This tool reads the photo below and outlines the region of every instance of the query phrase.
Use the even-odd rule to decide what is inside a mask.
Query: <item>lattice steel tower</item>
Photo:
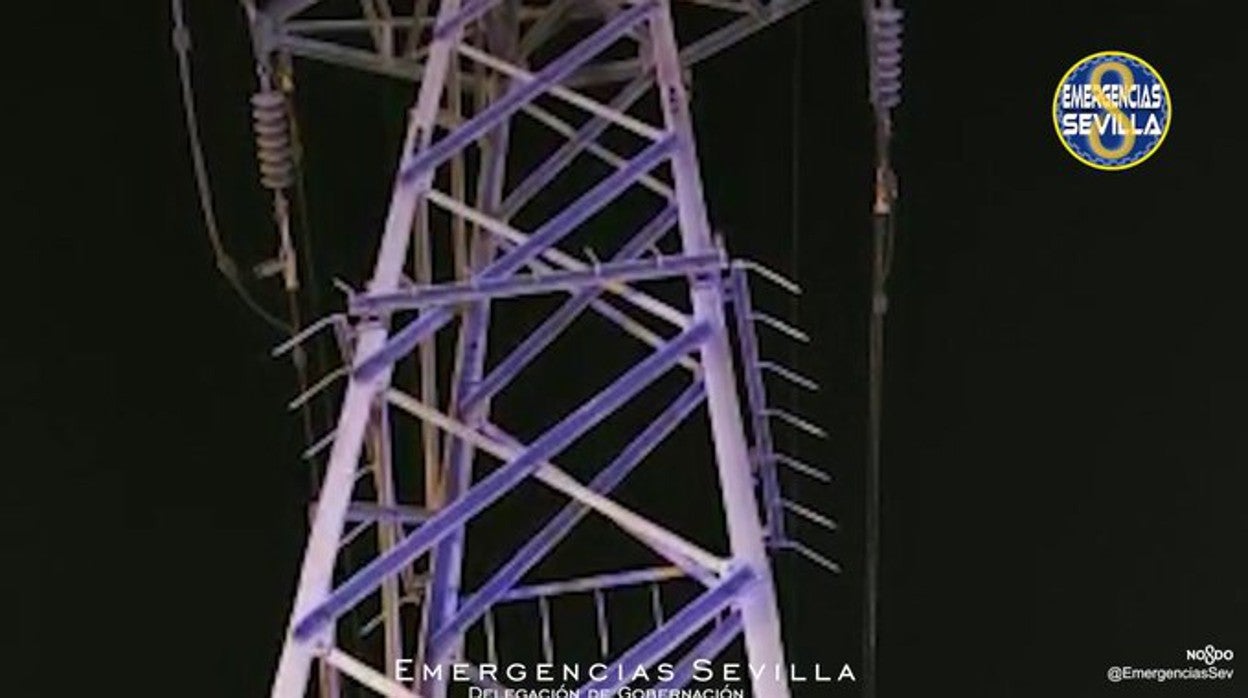
[[[818,433],[815,426],[767,403],[767,385],[776,379],[813,387],[807,378],[757,356],[759,323],[801,341],[802,332],[751,308],[747,276],[796,292],[792,283],[758,265],[732,260],[709,226],[687,95],[692,65],[807,4],[807,0],[415,0],[403,7],[379,0],[337,6],[313,0],[277,0],[248,10],[261,82],[253,103],[264,186],[272,192],[280,252],[268,267],[295,294],[300,284],[287,201],[299,160],[289,119],[293,58],[319,60],[412,81],[417,86],[371,279],[347,293],[344,312],[308,324],[278,350],[296,350],[323,329],[335,334],[342,366],[311,385],[297,403],[320,391],[343,389],[335,428],[309,448],[326,457],[288,627],[272,688],[273,698],[340,695],[348,680],[385,696],[446,698],[457,665],[478,685],[496,688],[507,680],[479,669],[498,660],[494,614],[502,605],[530,604],[545,658],[557,659],[549,605],[564,594],[592,599],[584,623],[597,629],[604,670],[585,675],[582,687],[607,688],[629,684],[631,670],[667,660],[677,669],[654,685],[676,687],[690,681],[693,657],[713,657],[741,636],[751,664],[781,667],[786,664],[769,555],[789,548],[834,571],[837,565],[786,533],[786,516],[833,527],[824,515],[783,496],[779,467],[826,482],[827,475],[773,448],[772,422]],[[715,469],[726,545],[694,543],[639,505],[624,506],[612,492],[683,423],[699,420],[705,406],[704,449],[663,467]],[[491,408],[513,392],[541,397],[546,385],[525,375],[576,323],[596,322],[645,353],[602,380],[589,362],[566,361],[559,370],[584,400],[523,441]],[[529,572],[587,517],[601,517],[645,546],[659,565],[600,570],[571,579],[528,581]],[[485,514],[502,499],[532,487],[551,489],[566,501],[508,554],[479,585],[464,584],[464,557],[476,536],[494,536]],[[655,590],[655,625],[627,647],[612,647],[611,593],[638,585]],[[623,410],[648,412],[626,442],[600,463],[559,463],[582,437]],[[768,671],[751,680],[755,697],[787,698],[786,672]],[[536,320],[514,344],[496,340],[498,317],[525,315]],[[347,634],[341,619],[368,607],[374,620]],[[670,583],[694,588],[678,606],[658,591]],[[688,12],[697,19],[682,49],[674,25]],[[574,161],[595,164],[599,176],[569,175]],[[405,658],[415,659],[414,683],[395,672]],[[420,665],[449,667],[445,674],[424,676]],[[655,386],[681,384],[658,403]],[[380,641],[358,644],[361,632]]]

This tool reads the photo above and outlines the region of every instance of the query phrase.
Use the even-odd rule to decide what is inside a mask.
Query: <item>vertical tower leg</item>
[[[789,695],[775,592],[758,511],[723,310],[722,287],[717,280],[703,279],[690,286],[695,321],[705,322],[713,328],[712,337],[702,348],[702,359],[715,452],[732,556],[751,570],[758,580],[753,590],[738,597],[737,605],[741,613],[749,663],[767,668],[752,680],[755,697],[772,698]],[[685,87],[668,2],[663,2],[653,15],[650,34],[666,126],[679,139],[672,166],[683,248],[688,255],[714,250],[706,211]]]
[[[314,658],[334,645],[332,625],[310,641],[296,639],[291,631],[300,619],[324,600],[330,591],[338,548],[375,397],[390,383],[390,369],[368,377],[351,376],[344,399],[301,570],[287,638],[284,643],[271,694],[273,698],[300,698],[305,692]],[[432,173],[417,178],[396,180],[370,290],[376,292],[393,291],[399,285],[417,207],[432,182]],[[401,166],[430,143],[453,47],[461,38],[458,30],[431,45],[425,80],[421,81],[416,107],[409,124]],[[388,331],[380,322],[360,328],[355,356],[368,356],[386,343]],[[444,0],[439,11],[439,21],[451,18],[459,8],[459,0]]]
[[[459,421],[478,429],[488,417],[489,400],[465,406],[462,399],[481,381],[485,366],[491,300],[484,298],[466,307],[460,331],[452,389],[452,413]],[[420,647],[430,648],[429,638],[436,636],[458,610],[465,542],[464,529],[460,528],[440,542],[431,555],[431,573]],[[502,203],[510,133],[510,120],[505,120],[486,134],[476,194],[478,208],[487,215],[496,216]],[[472,464],[476,452],[473,443],[452,436],[447,441],[441,505],[445,506],[462,496],[472,484]],[[517,21],[517,0],[506,0],[483,17],[486,50],[513,61],[519,28]],[[465,276],[481,272],[494,260],[498,248],[496,238],[482,227],[471,227],[470,267]],[[447,693],[447,673],[420,682],[424,698],[445,698]],[[422,658],[426,664],[435,665],[460,656],[462,646],[447,647],[445,656]],[[507,89],[506,77],[501,77],[487,88],[486,100],[493,100]]]

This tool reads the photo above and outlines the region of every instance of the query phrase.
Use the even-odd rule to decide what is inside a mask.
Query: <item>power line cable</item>
[[[864,671],[863,698],[876,698],[878,687],[878,651],[880,591],[882,512],[882,468],[885,335],[885,318],[888,307],[887,282],[892,262],[895,232],[896,177],[891,162],[893,128],[891,110],[901,102],[901,53],[902,13],[891,0],[864,0],[863,7],[869,70],[869,95],[874,114],[875,142],[875,178],[872,211],[872,258],[868,340],[868,411],[864,555],[863,667]]]
[[[170,0],[173,22],[173,42],[177,57],[182,103],[199,202],[207,236],[216,261],[216,267],[247,308],[267,324],[285,334],[293,333],[290,324],[277,317],[263,307],[250,292],[243,283],[236,263],[225,248],[216,218],[209,179],[204,157],[197,115],[190,61],[191,35],[185,22],[182,0]]]

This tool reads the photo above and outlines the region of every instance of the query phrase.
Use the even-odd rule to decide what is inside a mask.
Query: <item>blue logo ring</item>
[[[1136,166],[1156,152],[1169,130],[1172,110],[1169,91],[1159,73],[1145,61],[1131,54],[1119,51],[1105,51],[1087,56],[1078,62],[1064,75],[1055,92],[1053,110],[1054,126],[1063,145],[1078,160],[1091,167],[1104,170],[1121,170]]]

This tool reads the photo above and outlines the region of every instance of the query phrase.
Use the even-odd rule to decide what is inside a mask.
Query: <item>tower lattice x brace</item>
[[[402,17],[384,0],[363,0],[363,18],[301,17],[314,1],[278,0],[250,13],[262,74],[256,109],[263,168],[282,223],[291,181],[281,155],[289,137],[273,105],[285,98],[281,72],[293,56],[329,61],[418,83],[371,278],[348,296],[345,312],[315,322],[279,349],[293,349],[324,328],[334,328],[344,365],[311,387],[296,403],[346,378],[335,428],[309,451],[327,457],[272,692],[274,698],[339,695],[345,677],[384,696],[446,698],[449,672],[401,681],[394,668],[408,657],[424,666],[481,665],[495,659],[493,613],[502,604],[537,602],[545,655],[553,654],[547,599],[566,594],[592,594],[600,637],[610,634],[604,596],[617,588],[683,580],[699,589],[686,604],[656,613],[654,629],[626,648],[601,650],[612,669],[587,679],[582,689],[626,686],[632,669],[667,661],[677,668],[661,687],[682,687],[692,678],[694,658],[714,657],[741,637],[751,665],[786,666],[770,555],[789,548],[832,570],[837,565],[791,536],[786,516],[833,528],[830,518],[783,496],[780,469],[827,482],[826,474],[773,448],[772,422],[820,435],[817,427],[768,403],[768,382],[782,379],[812,389],[811,380],[759,355],[760,324],[801,341],[803,333],[752,308],[747,278],[761,278],[796,293],[794,284],[757,264],[732,260],[712,234],[706,209],[687,94],[689,66],[806,4],[806,0],[701,0],[690,5],[722,14],[723,24],[680,49],[670,0],[554,0],[532,4],[515,0],[417,0]],[[490,405],[511,390],[541,394],[522,374],[586,316],[613,327],[620,340],[646,347],[645,356],[600,385],[586,385],[586,399],[533,438],[521,440],[500,422]],[[704,413],[710,422],[706,466],[714,465],[724,517],[725,550],[701,544],[611,495],[681,425]],[[480,584],[467,590],[462,582],[469,527],[502,498],[534,483],[560,494],[567,502]],[[525,578],[586,516],[602,517],[647,548],[660,564],[538,584]],[[639,394],[675,374],[685,386],[586,482],[558,461],[572,445],[620,410],[637,407]],[[522,339],[491,360],[491,316],[541,296],[561,299]],[[396,421],[411,419],[420,435],[421,498],[399,488]],[[365,605],[380,612],[365,630],[383,635],[379,656],[360,656],[343,643],[343,619]],[[594,220],[615,225],[610,256],[565,251]],[[538,156],[514,141],[521,120],[544,127],[560,140]],[[754,696],[787,698],[785,671],[766,671],[751,678]],[[594,181],[559,182],[578,157],[597,162],[606,174]],[[355,30],[368,37],[372,48],[330,42],[324,36]],[[280,239],[288,286],[296,277],[287,222]],[[618,225],[628,216],[605,213],[627,199],[627,211],[646,210],[634,227]],[[468,632],[486,633],[486,657],[470,656]],[[398,365],[414,356],[415,385],[405,389]],[[455,332],[453,357],[438,356],[441,332]],[[366,559],[343,552],[362,539],[373,540]],[[682,289],[676,299],[648,289],[656,283]],[[472,681],[497,688],[497,678],[474,672]],[[691,457],[677,467],[699,467]]]

